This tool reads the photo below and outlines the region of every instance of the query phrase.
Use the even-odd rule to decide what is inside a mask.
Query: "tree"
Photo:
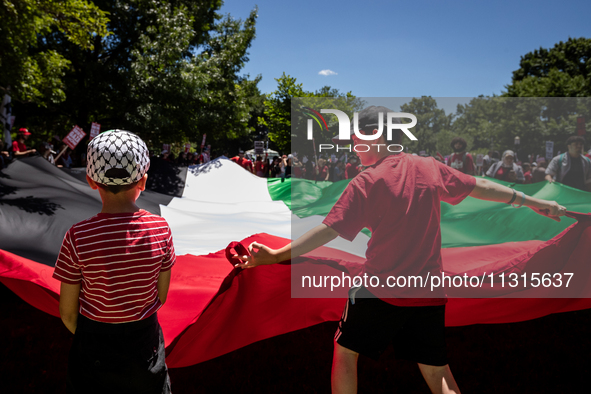
[[[527,154],[543,154],[545,150],[545,141],[555,141],[557,150],[564,150],[563,142],[571,135],[575,133],[577,117],[582,115],[591,120],[591,98],[568,98],[538,97],[534,98],[484,97],[473,98],[467,105],[459,105],[452,126],[453,134],[463,136],[467,140],[472,139],[471,150],[496,150],[500,151],[517,148],[521,153],[518,157],[523,160]],[[520,144],[515,146],[515,137],[520,137]]]
[[[551,49],[540,48],[521,57],[519,69],[513,72],[512,83],[504,87],[508,90],[503,95],[511,97],[580,97],[591,96],[591,39],[583,38],[570,38],[565,42],[560,41]]]
[[[289,152],[295,149],[301,151],[310,145],[306,140],[306,130],[300,130],[300,125],[305,125],[306,115],[301,108],[332,109],[340,109],[352,117],[354,111],[359,111],[362,107],[363,101],[354,97],[351,92],[342,93],[337,89],[325,86],[315,92],[304,91],[302,84],[297,84],[297,79],[283,73],[281,77],[275,79],[278,83],[277,90],[266,96],[264,116],[259,119],[260,123],[266,125],[269,130],[269,138],[280,152]],[[330,142],[331,137],[338,132],[330,131],[337,123],[336,118],[329,114],[325,119],[330,129],[323,128],[315,135],[316,143]],[[291,145],[296,140],[296,147]],[[296,119],[295,125],[291,122]]]
[[[76,124],[86,129],[92,121],[100,122],[102,129],[123,128],[136,132],[149,143],[196,141],[206,132],[208,142],[214,143],[245,136],[254,129],[250,114],[252,104],[260,94],[257,87],[260,77],[253,79],[238,74],[248,59],[247,51],[255,37],[256,8],[244,22],[218,13],[222,3],[220,0],[132,0],[125,2],[110,0],[95,0],[95,4],[109,15],[108,38],[94,37],[93,49],[81,49],[70,44],[62,33],[56,32],[44,37],[42,48],[67,55],[72,65],[65,77],[67,98],[64,102],[40,111],[38,107],[30,106],[21,109],[29,114],[29,120],[50,133],[63,133]]]
[[[307,97],[311,93],[303,91],[302,84],[296,84],[296,78],[293,78],[284,72],[281,77],[275,79],[278,83],[277,89],[273,92],[266,95],[264,104],[265,108],[264,112],[264,116],[259,119],[259,122],[267,127],[269,131],[268,138],[280,152],[290,152],[291,140],[291,99],[294,97]]]
[[[53,34],[60,34],[71,44],[83,50],[92,50],[96,37],[105,37],[107,33],[107,13],[101,10],[91,2],[83,0],[46,0],[42,1],[28,0],[3,0],[0,10],[0,87],[6,92],[10,86],[10,94],[17,100],[34,103],[43,106],[53,103],[59,103],[65,99],[63,77],[71,63],[63,53],[50,49],[44,49],[42,43],[45,36]]]
[[[420,98],[413,98],[409,103],[401,105],[401,111],[415,115],[417,118],[417,125],[412,129],[412,133],[417,137],[417,141],[412,141],[407,144],[410,150],[417,152],[423,150],[430,154],[434,154],[437,150],[437,136],[441,131],[450,129],[452,119],[452,115],[446,115],[444,110],[437,108],[437,101],[429,96],[423,96]]]

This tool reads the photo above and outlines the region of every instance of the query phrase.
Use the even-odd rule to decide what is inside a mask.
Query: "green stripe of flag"
[[[461,203],[455,206],[442,202],[441,216],[442,234],[442,246],[446,248],[485,245],[533,240],[549,240],[575,222],[571,218],[562,218],[560,223],[539,215],[524,207],[516,209],[506,204],[484,201],[468,197]],[[268,189],[272,199],[284,201],[294,214],[302,218],[314,215],[326,216],[350,181],[345,180],[334,183],[330,182],[316,182],[300,179],[287,179],[283,182],[279,179],[268,179]],[[526,185],[516,185],[494,180],[499,183],[513,187],[517,190],[538,198],[557,201],[569,210],[586,213],[591,212],[591,193],[578,190],[560,184],[543,182]]]

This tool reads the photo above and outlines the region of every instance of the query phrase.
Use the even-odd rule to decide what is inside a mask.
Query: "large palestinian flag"
[[[225,354],[253,342],[327,321],[339,319],[344,305],[345,290],[336,298],[291,298],[292,267],[305,267],[321,275],[337,275],[347,271],[353,274],[361,262],[370,234],[364,231],[351,243],[338,238],[326,246],[285,264],[242,271],[234,268],[225,257],[225,248],[231,241],[239,241],[246,246],[255,240],[273,247],[283,246],[305,229],[321,222],[347,185],[347,181],[334,183],[257,178],[228,160],[215,160],[205,165],[190,167],[186,172],[153,163],[151,177],[154,188],[174,195],[146,191],[137,203],[140,207],[163,216],[171,226],[178,258],[175,265],[167,304],[158,312],[167,345],[167,362],[170,367],[188,366]],[[576,294],[562,287],[489,288],[486,298],[460,298],[470,296],[463,288],[450,289],[446,320],[447,326],[524,321],[553,313],[591,308],[591,271],[584,264],[591,254],[590,215],[574,215],[558,223],[538,215],[526,208],[516,209],[506,205],[468,198],[457,206],[442,204],[442,225],[444,270],[451,275],[518,274],[536,272],[575,273]],[[18,161],[0,173],[0,281],[33,306],[58,317],[59,282],[51,278],[54,263],[64,234],[71,225],[97,213],[101,207],[99,195],[85,184],[83,170],[65,172],[37,157]],[[516,185],[517,189],[541,198],[557,200],[571,211],[591,212],[591,194],[555,184],[540,183],[532,185]]]

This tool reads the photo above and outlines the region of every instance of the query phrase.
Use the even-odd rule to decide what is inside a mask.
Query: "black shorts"
[[[392,341],[396,358],[405,359],[430,366],[442,366],[448,364],[445,336],[445,305],[431,306],[404,307],[392,305],[375,297],[366,289],[362,287],[358,291],[353,305],[350,298],[345,308],[335,336],[335,341],[341,346],[377,360]]]
[[[159,394],[170,393],[170,381],[165,361],[165,353],[163,335],[155,312],[153,315],[143,320],[129,323],[111,324],[98,322],[79,315],[77,327],[68,361],[67,393],[142,393]]]

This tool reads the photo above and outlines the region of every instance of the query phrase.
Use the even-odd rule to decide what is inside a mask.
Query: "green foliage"
[[[505,96],[514,97],[580,97],[591,96],[591,39],[583,38],[570,38],[565,42],[560,42],[550,49],[540,48],[521,57],[520,68],[513,72],[512,84],[506,86]]]
[[[412,129],[412,133],[417,137],[417,141],[410,141],[407,143],[403,142],[403,145],[413,152],[418,152],[424,149],[428,154],[433,154],[441,148],[441,144],[446,142],[449,134],[448,132],[443,136],[439,138],[439,134],[445,130],[449,130],[452,119],[452,115],[446,115],[444,110],[437,108],[437,101],[429,96],[423,96],[420,98],[414,98],[408,103],[401,106],[402,112],[411,113],[417,117],[417,125]]]
[[[255,37],[256,7],[244,21],[220,15],[221,0],[131,0],[124,2],[116,0],[93,0],[103,14],[109,15],[108,35],[94,35],[89,46],[73,45],[67,32],[55,29],[40,36],[37,46],[40,51],[57,54],[68,60],[69,67],[63,69],[62,102],[53,101],[46,109],[30,103],[16,108],[21,122],[25,120],[30,128],[43,131],[47,136],[56,134],[63,135],[76,123],[88,131],[91,122],[99,122],[103,130],[115,128],[128,129],[139,134],[153,147],[159,149],[159,144],[191,141],[200,143],[203,134],[207,133],[207,142],[220,149],[227,148],[230,141],[249,141],[251,132],[255,130],[257,114],[262,114],[263,98],[257,87],[260,77],[252,78],[238,74],[248,60],[247,51]]]
[[[6,91],[10,85],[11,95],[17,100],[35,103],[42,106],[63,101],[65,97],[63,78],[70,64],[67,56],[49,48],[44,50],[40,44],[46,35],[61,34],[70,43],[84,50],[92,50],[96,39],[107,36],[107,13],[102,11],[91,2],[83,0],[2,0],[0,12],[0,86]]]
[[[556,145],[556,150],[565,150],[564,141],[571,135],[575,134],[577,117],[582,115],[591,120],[591,98],[520,98],[498,97],[479,97],[471,100],[468,104],[458,106],[455,120],[451,127],[455,135],[472,137],[472,143],[465,137],[468,142],[468,148],[473,151],[484,151],[488,149],[501,151],[516,148],[514,144],[515,137],[520,137],[520,144],[517,148],[527,154],[544,154],[545,141],[554,141]]]
[[[307,97],[311,93],[303,91],[302,84],[296,84],[296,78],[293,78],[283,73],[281,77],[275,79],[278,83],[277,89],[270,94],[267,94],[264,103],[264,116],[259,118],[259,122],[267,127],[269,131],[268,138],[277,148],[281,152],[285,152],[290,151],[291,141],[291,99],[294,97]]]
[[[342,93],[337,89],[325,86],[315,92],[304,91],[302,84],[297,84],[296,79],[284,73],[281,77],[276,79],[278,87],[273,93],[266,95],[264,116],[259,118],[259,122],[267,126],[269,130],[269,138],[280,152],[289,152],[295,149],[301,152],[303,145],[310,145],[299,140],[305,140],[305,131],[300,131],[292,128],[292,121],[296,119],[296,124],[305,124],[302,120],[306,115],[302,114],[301,107],[308,107],[318,109],[339,109],[351,116],[362,108],[363,102],[353,96],[351,92]],[[333,135],[338,134],[333,130],[338,130],[337,119],[331,115],[325,116],[329,129],[322,129],[314,136],[317,143],[329,142]],[[298,141],[297,147],[292,147],[292,141]]]

